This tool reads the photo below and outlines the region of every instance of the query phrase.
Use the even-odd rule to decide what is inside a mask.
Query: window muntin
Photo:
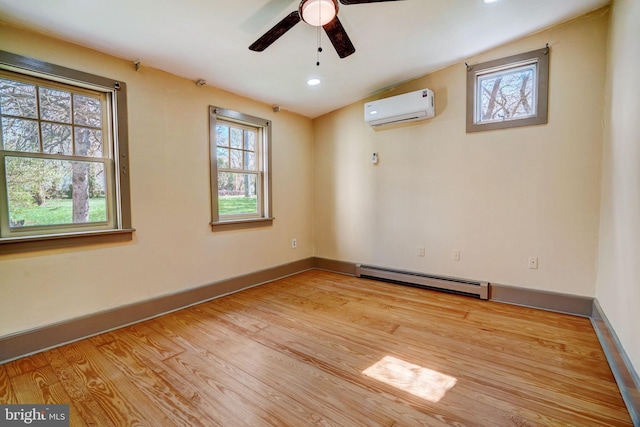
[[[87,243],[129,241],[132,233],[129,194],[127,116],[125,83],[7,52],[0,50],[0,253],[72,246]],[[76,195],[83,194],[74,215],[73,202],[74,185]]]
[[[548,71],[549,49],[545,48],[536,51],[475,65],[468,68],[467,87],[467,132],[471,132],[547,123]]]
[[[212,224],[216,225],[261,220],[270,220],[270,163],[269,158],[270,122],[234,111],[211,107],[211,141],[212,171]]]

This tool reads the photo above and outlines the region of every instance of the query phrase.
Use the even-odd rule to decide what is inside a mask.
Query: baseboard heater
[[[476,297],[483,300],[488,300],[489,283],[458,278],[431,275],[379,267],[357,264],[356,267],[356,276],[412,286],[444,291],[459,294]]]

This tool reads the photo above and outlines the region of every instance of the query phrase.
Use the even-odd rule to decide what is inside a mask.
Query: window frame
[[[214,106],[210,106],[209,111],[210,133],[209,131],[210,157],[211,203],[211,227],[215,231],[248,228],[272,225],[273,220],[272,211],[271,156],[271,121],[232,110]],[[218,145],[216,128],[219,121],[225,123],[236,124],[241,128],[257,129],[256,148],[258,148],[256,155],[258,182],[256,190],[259,202],[258,211],[255,215],[246,214],[222,216],[219,213],[218,175],[217,152]],[[241,173],[244,171],[239,169],[237,171]]]
[[[536,125],[548,123],[548,99],[549,77],[549,47],[473,65],[467,67],[466,129],[467,133]],[[527,117],[497,121],[477,122],[478,108],[478,79],[488,75],[502,73],[511,69],[516,69],[530,64],[536,64],[536,84],[534,89],[536,102],[535,115]]]
[[[23,76],[25,80],[34,79],[50,82],[52,86],[60,84],[76,88],[80,91],[87,89],[104,93],[107,98],[109,124],[105,125],[107,132],[111,132],[112,146],[108,148],[111,152],[113,168],[112,176],[108,179],[114,183],[105,182],[106,185],[112,185],[113,200],[107,209],[114,209],[113,216],[106,225],[77,227],[67,225],[46,227],[35,227],[29,232],[12,232],[10,237],[0,237],[0,254],[67,247],[90,244],[128,241],[132,239],[131,209],[130,196],[128,144],[127,98],[126,83],[57,65],[20,55],[0,50],[0,69]],[[9,218],[0,218],[4,226],[9,227]],[[2,189],[2,194],[7,198],[6,189]],[[105,171],[111,168],[107,162]]]

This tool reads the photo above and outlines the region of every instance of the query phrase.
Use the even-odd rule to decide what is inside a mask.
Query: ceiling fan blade
[[[336,16],[333,20],[323,26],[324,29],[331,42],[338,54],[340,58],[344,58],[354,53],[355,52],[355,48],[341,23]]]
[[[378,2],[399,1],[404,1],[402,0],[339,0],[341,4],[346,5],[361,4],[374,3]]]
[[[251,45],[249,47],[250,50],[260,52],[264,51],[268,47],[289,30],[298,23],[301,19],[298,11],[292,12],[279,22]]]

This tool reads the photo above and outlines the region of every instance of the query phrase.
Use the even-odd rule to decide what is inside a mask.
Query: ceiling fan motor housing
[[[339,6],[337,0],[302,0],[299,6],[299,14],[303,21],[313,26],[323,26],[332,21],[338,13]]]

